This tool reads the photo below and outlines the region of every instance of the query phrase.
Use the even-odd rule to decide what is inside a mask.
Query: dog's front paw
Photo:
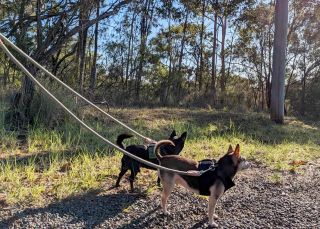
[[[209,222],[209,226],[215,228],[219,227],[218,226],[218,224],[214,222]]]
[[[169,216],[170,216],[170,212],[166,210],[163,211],[164,215]]]
[[[218,219],[219,218],[217,214],[214,214],[212,215],[213,219]]]

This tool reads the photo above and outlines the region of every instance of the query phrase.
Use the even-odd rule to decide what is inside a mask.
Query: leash
[[[212,165],[207,169],[205,170],[200,170],[199,172],[199,176],[200,176],[209,171],[214,171],[218,166],[218,164],[216,163]]]
[[[50,97],[50,98],[60,106],[82,126],[101,140],[110,146],[118,150],[128,156],[139,162],[154,168],[169,172],[176,173],[181,175],[194,176],[200,176],[200,171],[191,170],[189,171],[183,171],[172,169],[159,165],[152,163],[132,154],[116,145],[98,133],[93,129],[85,123],[76,115],[71,111],[49,91],[26,69],[22,63],[17,60],[13,54],[9,51],[0,38],[0,46],[7,55],[21,70],[23,72],[43,91],[43,93]],[[1,32],[0,35],[2,37]],[[121,123],[120,120],[119,123]]]
[[[55,80],[61,85],[67,89],[71,92],[85,101],[90,105],[114,121],[121,125],[128,130],[139,136],[144,139],[144,142],[149,143],[154,142],[154,140],[143,135],[138,132],[122,122],[100,108],[92,102],[63,82],[57,77],[50,72],[31,57],[14,44],[8,39],[0,33],[0,43],[2,38],[5,42],[6,42],[15,50],[20,54],[27,59],[36,66],[43,71],[49,76]]]

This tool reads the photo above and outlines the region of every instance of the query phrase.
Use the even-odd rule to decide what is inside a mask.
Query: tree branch
[[[117,13],[121,8],[123,6],[127,4],[133,0],[123,0],[116,4],[116,3],[113,4],[113,8],[110,12],[109,10],[112,6],[105,12],[98,17],[94,19],[88,21],[81,26],[78,26],[74,28],[67,33],[61,38],[53,45],[51,47],[46,53],[45,51],[45,56],[49,56],[56,52],[67,40],[77,33],[86,29],[93,25],[99,21],[109,17]],[[38,53],[42,53],[44,52],[40,52]]]

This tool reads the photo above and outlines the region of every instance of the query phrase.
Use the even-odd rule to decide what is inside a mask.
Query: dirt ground
[[[128,185],[125,179],[119,189],[110,189],[112,181],[108,182],[103,190],[98,190],[60,201],[51,203],[43,207],[0,206],[0,228],[129,228],[208,228],[207,215],[207,199],[193,194],[182,188],[177,187],[169,199],[169,206],[170,216],[164,216],[159,208],[160,198],[160,189],[147,194],[127,192]],[[250,169],[239,174],[235,179],[236,186],[226,192],[224,196],[218,202],[216,212],[220,218],[216,221],[220,228],[320,228],[320,160],[302,166],[299,173],[272,171],[262,165],[254,164]]]

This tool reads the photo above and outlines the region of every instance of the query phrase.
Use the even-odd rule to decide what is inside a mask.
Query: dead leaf
[[[295,160],[289,163],[289,165],[293,166],[298,166],[305,165],[308,163],[305,161],[301,161],[303,160],[297,161]]]

